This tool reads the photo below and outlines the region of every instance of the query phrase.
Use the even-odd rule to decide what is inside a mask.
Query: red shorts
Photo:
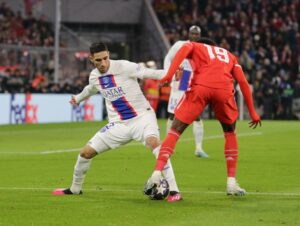
[[[181,121],[187,124],[191,124],[203,111],[208,104],[210,104],[214,112],[216,117],[221,123],[230,124],[234,123],[238,117],[238,111],[235,100],[234,95],[234,90],[230,91],[219,89],[215,89],[199,85],[193,86],[191,91],[187,91],[177,106],[175,110],[175,117]]]

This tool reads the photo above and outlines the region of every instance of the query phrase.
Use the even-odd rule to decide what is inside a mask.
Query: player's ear
[[[90,55],[89,58],[90,62],[93,63],[94,63],[94,60],[93,55]]]

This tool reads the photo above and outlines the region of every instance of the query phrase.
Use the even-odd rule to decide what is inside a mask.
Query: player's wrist
[[[250,114],[252,120],[255,121],[259,121],[260,119],[260,117],[255,111]]]

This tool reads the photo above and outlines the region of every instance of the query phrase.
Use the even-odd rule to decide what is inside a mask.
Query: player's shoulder
[[[236,59],[238,59],[236,55],[230,51],[228,49],[227,51],[229,56],[232,61],[236,64],[238,64],[238,60]]]
[[[235,53],[230,52],[232,51],[227,50],[227,54],[228,53],[231,64],[232,69],[235,68],[241,68],[243,67],[239,64],[238,59],[238,58],[235,54]]]
[[[119,59],[121,60],[112,60],[111,58],[110,63],[112,66],[116,65],[117,66],[121,65],[126,61],[128,60]]]
[[[126,60],[110,60],[110,67],[107,73],[110,74],[114,74],[115,76],[119,74],[123,74],[121,73],[125,70],[126,66]]]
[[[187,40],[179,40],[175,42],[174,45],[182,45],[186,43],[191,42]]]
[[[122,59],[120,60],[111,60],[111,63],[114,68],[118,68],[123,70],[133,65],[134,65],[136,64],[127,60]]]
[[[207,49],[208,46],[211,46],[211,48],[215,47],[213,45],[201,42],[190,42],[190,45],[194,46],[199,49],[199,48],[202,49]]]
[[[171,48],[172,49],[179,49],[185,44],[190,42],[187,40],[180,40],[176,42],[175,42]]]
[[[124,75],[131,74],[129,73],[136,69],[137,65],[136,63],[126,60],[111,60],[110,72],[114,74],[115,75],[120,75],[120,74]]]
[[[90,73],[90,77],[99,75],[100,74],[97,68],[94,68]]]
[[[89,81],[90,83],[94,81],[98,81],[97,80],[100,75],[100,73],[99,70],[96,68],[94,68],[90,73],[89,77]]]
[[[180,40],[176,42],[171,46],[171,47],[168,52],[168,54],[167,54],[165,59],[171,59],[171,60],[173,59],[175,55],[184,44],[189,43],[189,41],[186,41]]]

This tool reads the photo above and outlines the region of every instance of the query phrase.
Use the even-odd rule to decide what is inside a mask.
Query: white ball
[[[152,192],[149,196],[151,199],[156,200],[162,200],[166,198],[169,194],[169,185],[166,179],[162,178],[159,182],[158,185],[153,187]]]

